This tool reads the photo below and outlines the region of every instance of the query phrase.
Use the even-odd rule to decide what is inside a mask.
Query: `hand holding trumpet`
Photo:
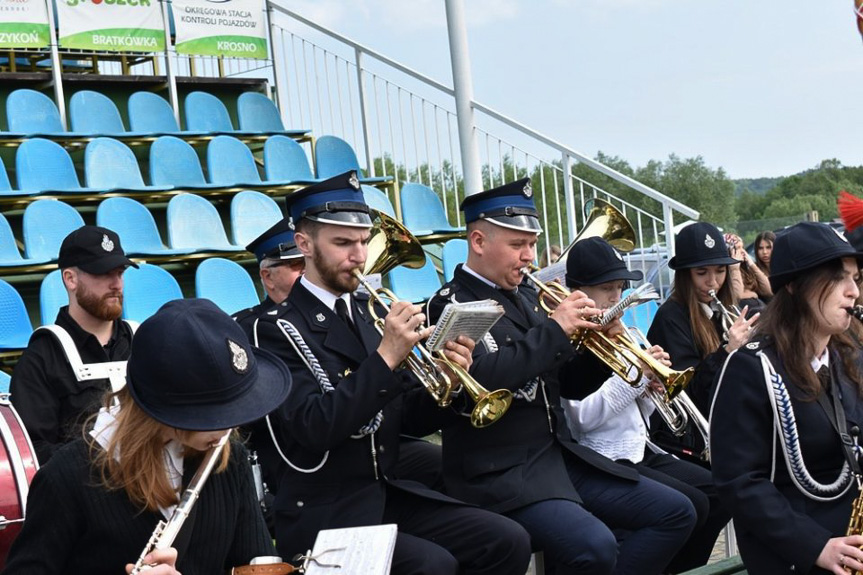
[[[591,319],[602,315],[602,310],[595,307],[595,302],[580,290],[575,290],[562,300],[549,317],[558,323],[566,334],[571,337],[580,329],[597,329],[601,327]]]

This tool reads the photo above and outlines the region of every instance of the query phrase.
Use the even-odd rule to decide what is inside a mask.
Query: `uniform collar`
[[[498,285],[481,275],[477,272],[473,270],[465,263],[462,265],[462,269],[466,272],[475,277],[485,284],[495,289],[501,289]]]
[[[810,361],[810,364],[813,370],[817,373],[821,367],[825,366],[829,367],[829,352],[827,348],[826,348],[820,356],[813,357]]]
[[[343,299],[347,305],[348,312],[353,321],[351,302],[349,293],[342,294],[337,296],[308,280],[306,276],[302,275],[300,280],[307,290],[325,305],[332,311],[335,311],[335,304],[337,299]]]

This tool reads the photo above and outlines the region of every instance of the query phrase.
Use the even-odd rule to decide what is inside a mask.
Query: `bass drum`
[[[0,394],[0,437],[2,437],[2,449],[0,449],[0,570],[4,569],[6,559],[13,541],[20,531],[25,517],[26,503],[30,484],[39,466],[31,441],[17,413],[9,401],[9,394]]]

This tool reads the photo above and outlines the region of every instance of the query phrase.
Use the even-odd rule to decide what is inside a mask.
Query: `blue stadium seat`
[[[455,234],[465,232],[466,228],[452,226],[449,222],[442,203],[438,196],[431,188],[419,183],[406,183],[401,187],[400,194],[403,222],[416,236],[423,236],[437,234]]]
[[[315,163],[317,167],[317,177],[324,179],[329,178],[352,170],[357,172],[360,182],[368,184],[387,183],[392,181],[392,177],[364,177],[355,152],[349,143],[335,136],[327,135],[319,137],[315,144]]]
[[[134,199],[123,197],[114,197],[103,200],[99,205],[96,214],[96,221],[97,225],[113,230],[120,236],[125,254],[132,256],[172,256],[193,253],[189,249],[169,249],[164,245],[152,213],[142,204]]]
[[[394,218],[396,217],[394,208],[386,193],[372,186],[361,183],[361,187],[365,201],[371,208],[381,211]]]
[[[213,138],[209,143],[207,149],[207,162],[209,179],[213,184],[217,184],[227,187],[234,186],[265,187],[269,186],[276,187],[290,186],[292,182],[280,181],[262,181],[253,154],[246,144],[233,136],[221,135]]]
[[[257,305],[260,301],[253,282],[250,276],[245,269],[235,262],[222,258],[215,257],[204,260],[197,268],[195,276],[195,285],[196,297],[209,299],[225,312],[229,314]]]
[[[14,287],[5,281],[0,280],[0,352],[15,351],[25,349],[33,331],[24,301]]]
[[[16,172],[19,193],[36,194],[46,192],[64,194],[100,194],[103,190],[81,186],[72,160],[67,151],[60,145],[50,140],[39,138],[31,138],[22,142],[16,153]]]
[[[173,186],[147,186],[144,182],[136,157],[130,148],[124,143],[114,139],[105,137],[97,137],[87,144],[85,151],[84,165],[86,182],[89,187],[102,189],[108,191],[141,191],[154,192],[171,190]]]
[[[233,243],[238,246],[246,246],[284,217],[281,209],[274,199],[259,192],[246,190],[238,193],[232,198],[230,209],[230,215]]]
[[[25,249],[25,257],[29,259],[56,261],[59,254],[59,249],[63,239],[70,233],[85,224],[81,215],[71,206],[59,200],[43,199],[30,203],[25,209],[22,222],[23,238]]]
[[[17,190],[13,190],[5,165],[0,157],[0,197],[29,195],[33,195],[37,192],[25,192]]]
[[[151,264],[141,263],[139,269],[129,267],[124,275],[124,295],[123,318],[141,322],[153,315],[163,304],[176,299],[182,299],[183,295],[178,282],[170,273],[159,267]]]
[[[215,134],[225,134],[237,132],[234,127],[227,109],[221,100],[209,93],[198,91],[194,91],[187,94],[184,103],[186,130]]]
[[[179,138],[172,136],[161,136],[155,140],[151,146],[149,156],[149,163],[150,181],[157,186],[172,186],[176,188],[193,190],[201,189],[224,188],[221,184],[213,184],[206,182],[197,153],[189,143]]]
[[[432,261],[427,257],[424,266],[418,269],[412,269],[401,266],[394,268],[388,275],[390,286],[393,292],[401,299],[417,303],[425,301],[441,287],[441,281]]]
[[[49,273],[41,282],[39,293],[39,297],[41,324],[47,325],[55,323],[59,311],[61,307],[68,305],[69,301],[68,294],[62,279],[61,270],[57,269]]]
[[[7,98],[6,103],[7,120],[10,132],[15,132],[30,135],[65,135],[66,131],[63,126],[60,118],[59,111],[53,100],[43,93],[34,90],[21,88],[12,91]]]
[[[16,240],[6,217],[0,214],[0,272],[4,271],[4,268],[35,266],[42,264],[48,263],[50,259],[26,259],[22,257],[18,249]]]
[[[215,251],[234,252],[244,249],[231,244],[228,240],[220,217],[215,207],[207,200],[194,194],[182,193],[175,196],[169,201],[167,209],[167,225],[169,245],[175,249],[187,249],[199,252]]]
[[[0,371],[0,393],[9,393],[9,386],[11,379],[10,375],[4,371]]]
[[[305,150],[294,140],[288,137],[280,135],[276,135],[268,138],[265,144],[263,153],[265,174],[268,180],[290,182],[297,185],[309,185],[323,180],[314,177]]]
[[[656,301],[650,300],[639,305],[629,307],[624,313],[622,317],[622,321],[626,326],[637,327],[642,333],[646,335],[659,307]],[[626,297],[632,290],[628,289],[623,292],[622,297]]]
[[[444,243],[442,254],[442,261],[444,277],[444,282],[449,282],[453,277],[457,265],[466,261],[468,253],[468,245],[466,239],[457,238],[453,238]]]
[[[172,108],[168,101],[153,92],[140,91],[132,94],[128,101],[128,110],[130,129],[138,132],[158,134],[172,134],[184,137],[203,135],[203,132],[184,131],[180,129]]]
[[[72,130],[85,133],[104,135],[123,135],[126,131],[118,109],[112,100],[100,93],[89,90],[81,90],[71,97],[69,103],[69,117]]]
[[[240,130],[251,133],[270,134],[278,134],[297,137],[307,134],[310,130],[302,129],[286,129],[282,120],[281,115],[274,102],[264,95],[256,92],[245,92],[237,99],[237,111]]]

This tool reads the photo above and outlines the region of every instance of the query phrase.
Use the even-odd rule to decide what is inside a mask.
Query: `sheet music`
[[[537,279],[545,283],[549,283],[551,281],[556,281],[565,286],[566,261],[559,261],[537,271],[534,274]]]
[[[309,575],[389,575],[397,532],[397,525],[393,524],[322,530],[318,534],[305,573]]]
[[[481,339],[505,312],[503,307],[492,299],[447,304],[443,312],[426,344],[427,348],[431,351],[441,350],[446,342],[454,340],[460,335],[464,335],[476,341]]]

